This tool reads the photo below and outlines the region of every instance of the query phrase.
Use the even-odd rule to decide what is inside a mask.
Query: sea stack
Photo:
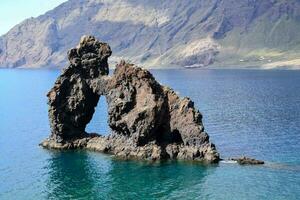
[[[194,106],[193,101],[186,97],[181,99],[173,90],[158,83],[149,71],[123,61],[119,63],[110,77],[108,67],[108,59],[112,52],[108,44],[98,41],[94,36],[83,36],[78,46],[68,52],[69,65],[58,78],[54,86],[48,93],[49,117],[51,129],[51,136],[40,144],[44,147],[52,149],[73,149],[80,148],[93,150],[111,154],[124,159],[136,159],[157,160],[168,159],[195,160],[210,163],[219,162],[219,155],[214,144],[210,143],[208,134],[204,130],[201,113]],[[108,122],[111,132],[107,137],[95,134],[90,134],[85,131],[86,126],[92,118],[100,97],[105,95],[108,106]]]

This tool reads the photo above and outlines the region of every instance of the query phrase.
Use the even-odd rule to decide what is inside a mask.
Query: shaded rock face
[[[201,113],[195,109],[192,101],[188,98],[180,98],[173,90],[158,83],[149,71],[122,61],[117,65],[113,75],[108,77],[108,68],[107,59],[111,54],[110,48],[107,44],[99,42],[93,36],[84,36],[77,48],[73,49],[68,52],[70,64],[58,79],[48,94],[49,102],[49,115],[52,133],[50,137],[40,144],[47,148],[65,149],[76,148],[84,148],[113,154],[119,157],[127,159],[131,158],[157,160],[170,158],[175,159],[196,160],[208,162],[216,162],[220,159],[214,145],[209,142],[209,136],[204,130]],[[107,137],[85,133],[85,127],[92,118],[95,107],[101,95],[105,95],[108,106],[108,122],[112,132]]]
[[[99,99],[99,95],[93,92],[90,86],[89,81],[94,78],[108,74],[108,68],[107,59],[111,54],[110,47],[106,44],[98,41],[93,37],[87,36],[82,38],[78,47],[70,50],[68,53],[68,57],[70,64],[62,73],[58,78],[53,88],[48,93],[49,114],[51,130],[51,138],[55,139],[57,142],[85,136],[85,128],[91,119]]]

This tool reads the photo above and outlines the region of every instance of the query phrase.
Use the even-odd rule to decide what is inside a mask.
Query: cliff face
[[[0,38],[0,67],[57,67],[66,64],[65,54],[83,34],[92,34],[110,44],[115,54],[111,61],[117,60],[121,57],[135,62],[147,67],[164,66],[178,66],[194,65],[203,66],[212,64],[233,65],[258,65],[268,67],[272,67],[288,62],[296,64],[300,49],[300,0],[243,0],[239,1],[229,0],[200,0],[196,1],[192,0],[181,1],[177,0],[155,0],[151,1],[141,0],[71,0],[39,17],[28,19],[16,26]]]

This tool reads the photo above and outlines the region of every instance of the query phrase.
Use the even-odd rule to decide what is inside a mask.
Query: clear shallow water
[[[207,166],[184,162],[168,162],[152,164],[144,162],[124,161],[115,160],[109,156],[94,152],[76,151],[61,152],[44,150],[37,144],[49,135],[46,99],[45,95],[51,87],[60,71],[42,70],[0,70],[0,199],[184,199],[300,199],[300,71],[210,70],[158,70],[153,72],[157,80],[172,87],[183,96],[190,96],[204,116],[204,125],[212,140],[216,145],[223,158],[234,156],[247,155],[268,161],[265,166],[239,166],[235,164],[220,163],[219,165]],[[107,124],[105,99],[102,99],[96,111],[95,116],[87,129],[92,132],[107,133]]]

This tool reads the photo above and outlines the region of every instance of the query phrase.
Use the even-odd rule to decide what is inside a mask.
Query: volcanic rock
[[[188,97],[180,98],[173,90],[158,83],[149,71],[123,61],[118,64],[112,76],[108,76],[108,67],[107,60],[111,53],[109,45],[98,41],[92,36],[84,36],[77,47],[69,51],[68,56],[70,64],[59,77],[48,94],[49,114],[51,129],[51,136],[40,144],[45,148],[66,149],[83,148],[112,154],[125,159],[147,159],[151,160],[172,159],[197,160],[211,163],[219,161],[219,155],[214,144],[210,143],[208,134],[204,130],[201,113],[194,107],[194,103]],[[107,137],[94,134],[85,133],[85,128],[92,118],[94,111],[99,99],[103,94],[106,98],[108,106],[108,121],[111,132]]]
[[[51,138],[58,142],[67,141],[76,138],[80,138],[86,136],[85,128],[86,126],[92,118],[95,106],[97,105],[99,99],[99,95],[93,92],[92,88],[90,86],[89,80],[100,76],[108,74],[108,69],[107,58],[111,55],[111,51],[109,45],[100,42],[91,36],[86,36],[82,38],[78,47],[69,51],[68,53],[68,57],[70,64],[62,73],[58,78],[53,87],[47,95],[48,99],[50,124],[51,128]]]
[[[251,158],[243,156],[244,157],[237,158],[233,158],[230,160],[237,161],[238,164],[243,165],[259,165],[264,164],[264,161],[260,160],[258,160]]]

